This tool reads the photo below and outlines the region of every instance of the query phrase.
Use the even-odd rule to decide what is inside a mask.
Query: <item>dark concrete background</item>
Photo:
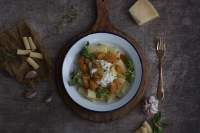
[[[148,87],[147,95],[154,94],[157,85],[158,71],[156,66],[157,62],[154,46],[155,46],[154,39],[165,31],[167,35],[167,50],[164,70],[164,74],[166,85],[166,98],[161,107],[164,116],[169,125],[165,132],[168,133],[200,133],[200,84],[199,79],[200,65],[199,61],[200,57],[200,0],[152,0],[152,2],[158,10],[161,17],[152,22],[140,27],[136,25],[127,12],[129,8],[135,0],[109,0],[109,9],[111,21],[120,29],[138,40],[145,51],[150,65],[150,84]],[[144,120],[144,116],[141,112],[141,104],[122,119],[107,123],[96,123],[81,119],[67,108],[57,93],[55,85],[51,87],[54,91],[54,99],[49,105],[43,102],[44,95],[48,92],[47,82],[41,83],[38,88],[40,91],[38,96],[31,100],[24,99],[21,95],[25,87],[19,84],[2,72],[0,74],[0,133],[103,133],[131,133]],[[19,21],[25,17],[35,30],[39,32],[46,47],[50,51],[50,56],[54,59],[59,54],[59,50],[66,42],[71,37],[80,32],[87,30],[95,22],[95,0],[5,0],[0,0],[0,30],[2,31],[14,25]],[[72,4],[77,12],[77,16],[70,21],[61,18],[69,14],[69,8]]]

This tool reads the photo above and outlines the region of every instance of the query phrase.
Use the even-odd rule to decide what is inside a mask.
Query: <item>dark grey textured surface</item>
[[[166,119],[170,124],[165,131],[167,133],[200,133],[200,84],[199,80],[200,66],[200,0],[152,0],[152,2],[158,10],[160,14],[160,18],[141,27],[137,26],[128,14],[128,9],[135,0],[109,0],[109,4],[110,18],[113,23],[122,30],[138,40],[145,51],[150,65],[150,84],[148,88],[147,95],[153,94],[156,88],[158,75],[156,66],[157,60],[154,48],[154,41],[155,37],[161,34],[165,31],[167,34],[167,54],[164,72],[166,87],[166,100],[161,104],[161,109]],[[56,87],[52,87],[55,96],[52,102],[48,105],[42,102],[44,96],[48,91],[46,82],[40,84],[38,88],[41,90],[36,98],[32,100],[26,100],[21,95],[25,88],[17,83],[14,79],[9,78],[6,74],[1,72],[0,75],[0,133],[103,133],[130,133],[144,120],[144,116],[141,112],[141,106],[138,106],[122,119],[107,123],[95,123],[81,119],[67,108],[56,91]],[[4,0],[0,0],[0,23],[1,31],[12,26],[23,18],[27,18],[37,32],[39,32],[46,47],[50,51],[50,55],[54,60],[60,49],[66,42],[66,41],[74,35],[85,30],[92,25],[95,19],[95,0]],[[74,5],[78,13],[77,18],[71,23],[65,22],[59,27],[62,16],[67,14],[69,5]]]

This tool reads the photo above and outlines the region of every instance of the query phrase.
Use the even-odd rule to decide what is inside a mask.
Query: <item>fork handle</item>
[[[157,92],[157,97],[159,100],[163,100],[164,98],[164,87],[163,74],[162,63],[163,65],[162,60],[160,60],[159,63],[159,78]]]

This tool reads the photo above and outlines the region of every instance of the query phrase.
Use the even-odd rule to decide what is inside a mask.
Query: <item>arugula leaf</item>
[[[82,56],[83,56],[88,59],[91,60],[94,58],[94,54],[90,53],[89,50],[89,44],[90,46],[89,42],[87,42],[84,47],[82,51]]]
[[[134,71],[134,65],[131,59],[126,55],[125,54],[124,61],[124,62],[127,68],[127,72],[124,73],[124,77],[125,76],[127,81],[131,82],[131,81],[134,77],[134,73],[135,69]]]
[[[77,85],[81,85],[82,83],[81,72],[79,71],[73,71],[70,75],[70,81],[69,79],[68,83],[70,86]]]
[[[128,55],[125,55],[124,60],[124,62],[127,68],[131,70],[134,70],[134,65],[132,61]]]
[[[98,98],[107,98],[110,93],[109,89],[108,88],[100,87],[98,89],[97,87],[96,96]]]
[[[161,112],[158,112],[158,113],[154,115],[153,120],[152,118],[153,123],[159,123],[161,119]]]
[[[164,129],[165,127],[166,129],[167,124],[161,121],[161,116],[162,118],[161,113],[162,112],[157,112],[159,113],[155,114],[151,121],[152,121],[153,131],[153,133],[163,133]]]
[[[163,128],[161,127],[154,127],[153,129],[153,133],[163,133]]]
[[[131,81],[134,77],[133,72],[128,70],[126,70],[128,71],[124,73],[124,75],[127,81],[131,82]]]

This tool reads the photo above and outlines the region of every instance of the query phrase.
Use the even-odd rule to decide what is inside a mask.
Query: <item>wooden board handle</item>
[[[109,19],[109,15],[107,7],[107,0],[96,0],[97,13],[97,17],[96,22],[93,26],[92,29],[93,32],[102,31],[111,31],[113,30],[113,26],[110,21]]]

